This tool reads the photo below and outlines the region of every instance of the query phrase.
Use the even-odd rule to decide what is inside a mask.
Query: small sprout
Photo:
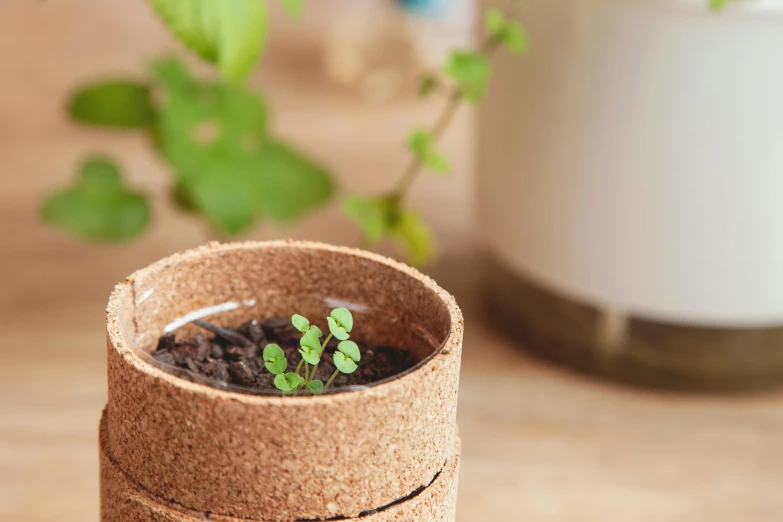
[[[333,310],[327,320],[331,334],[339,340],[343,341],[349,339],[349,333],[352,329],[353,325],[353,319],[350,311],[344,308],[338,308]]]
[[[308,331],[313,331],[318,338],[322,337],[323,335],[322,330],[321,332],[320,328],[315,325],[311,325]]]
[[[309,328],[300,341],[300,348],[299,352],[307,363],[314,365],[318,364],[320,360],[321,352],[320,332],[320,330],[317,331],[313,328]]]
[[[308,319],[298,314],[294,314],[292,317],[292,323],[297,330],[304,334],[308,332],[309,330],[313,330],[318,337],[322,336],[321,330],[315,325],[310,325]]]
[[[335,352],[333,357],[334,363],[337,369],[341,372],[346,374],[350,374],[356,371],[357,367],[358,367],[356,363],[342,352],[339,351]]]
[[[306,333],[310,326],[308,319],[295,313],[292,317],[292,323],[294,327],[302,333]]]
[[[323,332],[315,325],[311,325],[308,319],[298,314],[292,316],[292,323],[302,334],[299,352],[302,357],[294,372],[284,373],[287,367],[287,362],[284,351],[276,344],[270,344],[265,347],[263,354],[266,368],[275,375],[274,384],[281,392],[290,393],[305,388],[315,395],[322,394],[340,373],[350,374],[357,370],[361,355],[358,345],[354,342],[347,340],[353,327],[353,318],[351,312],[344,308],[333,309],[327,318],[330,334],[322,341]],[[341,341],[334,355],[334,363],[337,368],[326,383],[316,378],[321,357],[326,346],[333,336]],[[304,366],[304,375],[299,374]]]
[[[360,361],[361,357],[359,349],[356,343],[352,341],[344,341],[338,344],[338,351],[343,353],[347,357],[356,362]]]
[[[287,367],[287,362],[283,350],[276,344],[271,343],[264,348],[263,354],[263,358],[265,362],[265,367],[272,373],[279,376],[284,373]]]
[[[309,390],[315,394],[319,394],[323,393],[324,387],[324,383],[320,380],[314,380],[309,382],[306,386],[308,390]]]
[[[275,377],[274,382],[275,386],[282,391],[287,392],[293,391],[300,387],[303,383],[303,378],[296,373],[290,372],[283,374],[279,374]]]

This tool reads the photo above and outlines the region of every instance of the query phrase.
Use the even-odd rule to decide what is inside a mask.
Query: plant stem
[[[433,138],[433,141],[437,141],[450,124],[459,109],[462,96],[462,89],[454,89],[450,95],[447,103],[430,132]],[[403,200],[405,196],[416,179],[423,169],[423,164],[417,155],[413,155],[407,167],[401,177],[393,194],[393,196],[398,202]]]
[[[295,372],[297,374],[299,374],[301,368],[304,362],[305,362],[304,359],[302,359],[297,366]]]
[[[305,376],[304,380],[305,386],[308,382],[309,384],[309,365],[305,360]]]
[[[430,131],[433,142],[437,142],[453,120],[461,104],[463,93],[461,89],[455,87],[450,94],[447,102]],[[423,170],[423,162],[414,154],[399,180],[396,187],[391,196],[398,204],[403,201],[413,184]],[[502,41],[494,36],[489,36],[482,43],[479,49],[481,54],[488,57],[501,45]],[[512,0],[510,12],[515,10],[517,2]]]
[[[322,357],[326,346],[329,341],[333,336],[331,332],[325,339],[322,345],[321,346],[321,357]],[[311,375],[311,379],[314,379],[316,376],[317,369],[320,362],[320,357],[319,359],[319,363],[315,364]]]
[[[328,389],[329,387],[340,372],[339,369],[335,370],[335,371],[327,382],[324,388],[324,390]]]

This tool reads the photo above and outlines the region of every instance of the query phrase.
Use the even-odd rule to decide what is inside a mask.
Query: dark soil
[[[287,371],[294,371],[302,356],[298,352],[301,333],[295,329],[288,318],[274,317],[261,322],[253,320],[242,324],[234,329],[220,328],[203,321],[193,322],[204,329],[204,334],[198,334],[193,337],[179,339],[172,333],[161,336],[152,357],[162,363],[190,371],[205,377],[229,384],[261,390],[276,390],[273,383],[274,377],[265,367],[262,356],[263,348],[269,343],[276,343],[284,350],[289,364]],[[348,375],[340,374],[330,388],[354,385],[367,385],[396,375],[412,367],[416,362],[409,351],[391,346],[368,346],[358,341],[362,358],[355,373]],[[333,338],[329,342],[319,365],[316,378],[326,382],[335,370],[332,357],[339,341]]]

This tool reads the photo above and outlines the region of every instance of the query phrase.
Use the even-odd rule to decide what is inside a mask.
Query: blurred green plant
[[[204,217],[219,236],[230,236],[243,232],[261,217],[287,223],[328,202],[336,189],[329,171],[274,134],[268,123],[268,110],[262,96],[242,85],[264,50],[268,24],[267,0],[148,0],[166,26],[186,47],[219,69],[221,79],[197,79],[175,58],[165,57],[151,62],[148,77],[141,79],[113,78],[78,87],[69,104],[69,115],[76,123],[108,130],[144,133],[168,165],[172,178],[171,198],[178,208]],[[454,50],[440,75],[428,74],[422,79],[420,93],[424,96],[445,92],[447,100],[443,110],[431,128],[413,130],[407,143],[411,158],[392,191],[376,196],[350,195],[343,200],[342,211],[361,228],[363,246],[368,248],[387,238],[401,245],[412,264],[426,264],[434,254],[433,236],[419,214],[405,203],[412,185],[425,169],[443,175],[451,171],[450,161],[436,147],[462,103],[477,103],[484,97],[492,72],[489,56],[502,46],[517,54],[527,51],[528,35],[513,14],[519,0],[511,0],[509,14],[490,8],[484,19],[485,38],[477,51]],[[116,174],[114,188],[97,190],[83,173],[94,160],[87,160],[73,186],[50,196],[42,206],[42,217],[53,225],[87,240],[118,241],[131,239],[143,233],[150,222],[150,207],[146,195],[123,188],[116,160],[101,156],[99,161]],[[302,12],[303,0],[279,0],[293,17]],[[112,204],[98,204],[99,194],[104,194]]]
[[[370,247],[386,237],[396,240],[405,250],[411,262],[418,265],[427,263],[434,254],[434,243],[431,232],[417,212],[406,205],[406,199],[414,182],[425,169],[440,175],[447,174],[451,169],[449,160],[437,148],[436,143],[449,126],[463,102],[476,104],[485,96],[492,73],[490,55],[503,46],[513,53],[520,54],[527,51],[529,43],[528,35],[522,25],[514,18],[517,2],[513,0],[508,14],[496,9],[488,9],[484,16],[483,27],[486,34],[479,48],[472,51],[454,50],[440,75],[428,74],[422,78],[419,93],[426,97],[438,92],[445,92],[447,100],[443,109],[430,129],[414,129],[408,140],[408,147],[412,157],[392,192],[376,196],[351,195],[343,200],[343,210],[359,227],[363,234],[362,246]],[[448,83],[443,85],[440,76],[445,77]]]

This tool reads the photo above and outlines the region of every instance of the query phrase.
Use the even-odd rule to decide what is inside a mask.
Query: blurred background
[[[436,146],[451,166],[448,176],[420,174],[404,200],[429,232],[406,235],[395,228],[372,248],[404,260],[416,261],[457,299],[467,318],[459,416],[463,447],[458,520],[463,521],[782,521],[783,393],[783,217],[778,202],[783,191],[783,96],[783,12],[778,1],[746,0],[717,11],[697,0],[530,0],[514,13],[527,29],[531,48],[519,56],[503,50],[493,55],[494,75],[484,100],[460,107]],[[271,2],[268,42],[262,61],[248,78],[247,91],[262,94],[276,138],[306,155],[308,168],[285,165],[306,181],[270,194],[278,198],[312,185],[306,176],[327,173],[332,186],[295,216],[281,219],[269,208],[239,231],[194,188],[184,206],[196,206],[198,216],[172,205],[172,155],[142,132],[108,131],[74,108],[74,92],[107,78],[147,78],[151,59],[178,55],[197,78],[217,78],[214,68],[190,55],[142,0],[0,0],[0,330],[5,338],[0,349],[0,517],[34,522],[98,520],[97,421],[106,399],[104,305],[113,285],[131,272],[170,253],[219,239],[301,238],[355,246],[368,231],[360,215],[358,228],[342,211],[339,200],[349,195],[387,195],[415,156],[438,171],[434,150],[405,144],[413,128],[430,127],[450,104],[450,81],[470,83],[460,70],[438,75],[452,48],[475,48],[484,9],[498,3],[359,0],[307,0],[298,19]],[[110,243],[84,240],[105,230],[67,212],[95,201],[74,183],[81,163],[95,153],[115,161],[129,194],[145,194],[152,217],[136,238]],[[419,96],[422,75],[437,91],[431,97]],[[138,199],[111,200],[134,208]]]

